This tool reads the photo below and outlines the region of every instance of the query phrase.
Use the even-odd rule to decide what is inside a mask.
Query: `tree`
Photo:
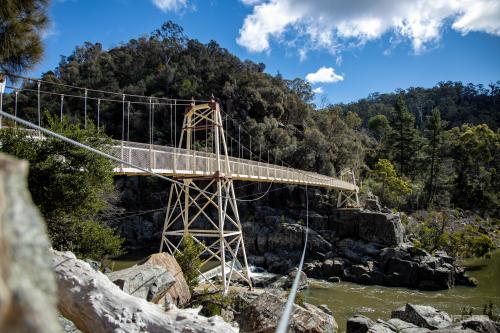
[[[415,127],[415,118],[408,110],[402,97],[399,97],[395,106],[394,111],[389,119],[392,130],[389,135],[389,140],[388,144],[391,148],[391,152],[394,159],[398,163],[399,169],[399,173],[402,175],[413,175],[418,163],[418,153],[420,142],[420,134]]]
[[[486,124],[474,126],[466,125],[450,130],[450,135],[454,140],[450,154],[453,158],[453,162],[456,175],[454,181],[453,202],[459,206],[468,209],[479,209],[483,211],[488,211],[494,214],[498,214],[498,207],[500,207],[500,194],[498,190],[500,187],[500,155],[500,133],[493,132]]]
[[[371,172],[374,182],[374,191],[386,204],[400,206],[404,201],[404,196],[405,196],[411,193],[411,187],[409,183],[402,178],[398,176],[396,170],[391,162],[386,159],[380,159],[375,166],[374,170]]]
[[[42,140],[29,135],[22,129],[3,128],[0,132],[1,151],[30,161],[28,185],[34,202],[39,208],[47,223],[49,236],[54,248],[60,250],[70,250],[82,257],[88,257],[99,259],[106,255],[118,255],[122,253],[121,246],[123,241],[109,228],[98,219],[98,214],[109,206],[107,199],[111,197],[114,190],[112,162],[89,151],[48,136]],[[102,134],[97,133],[96,128],[90,123],[86,129],[70,124],[66,117],[62,122],[47,114],[48,128],[71,139],[87,144],[97,149],[105,149],[105,145],[110,143],[110,139]]]
[[[40,61],[43,53],[43,47],[41,37],[48,23],[47,10],[48,4],[48,0],[3,0],[0,9],[0,70],[9,73],[16,73],[24,71],[31,68],[34,64]]]
[[[426,148],[429,160],[429,172],[428,179],[426,183],[426,188],[427,196],[426,201],[428,205],[433,202],[436,186],[438,179],[437,175],[440,173],[441,151],[443,144],[443,133],[445,129],[446,122],[441,119],[441,115],[439,109],[435,108],[432,112],[431,116],[428,117],[427,126],[428,144]]]

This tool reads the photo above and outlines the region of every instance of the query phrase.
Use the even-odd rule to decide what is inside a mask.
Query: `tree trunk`
[[[59,289],[59,310],[64,316],[72,321],[81,331],[89,333],[128,332],[211,332],[215,333],[222,332],[238,332],[235,328],[225,322],[219,317],[206,318],[187,310],[181,310],[174,307],[165,313],[159,306],[125,293],[118,286],[113,283],[103,274],[91,268],[89,264],[76,258],[71,252],[60,252],[52,250],[52,263]]]

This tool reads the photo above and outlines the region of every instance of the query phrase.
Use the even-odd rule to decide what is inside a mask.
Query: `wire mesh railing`
[[[221,165],[218,169],[216,154],[205,152],[172,147],[125,141],[115,141],[110,148],[110,154],[128,162],[154,171],[161,174],[175,176],[191,176],[198,177],[211,176],[217,171],[235,180],[241,180],[296,184],[305,184],[348,191],[357,191],[357,186],[346,181],[327,176],[263,162],[231,157],[221,156]],[[126,174],[142,174],[142,171],[122,165],[116,165],[115,172]]]

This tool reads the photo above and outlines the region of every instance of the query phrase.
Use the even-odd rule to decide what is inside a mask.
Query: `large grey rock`
[[[338,238],[357,238],[365,241],[378,243],[391,246],[397,245],[403,242],[404,238],[404,228],[399,217],[394,214],[390,214],[365,210],[339,209],[332,212],[330,216],[330,223],[334,224]]]
[[[404,312],[398,311],[397,312],[393,311],[391,317],[394,318],[400,319],[418,326],[421,327],[427,328],[432,330],[445,328],[451,325],[452,321],[449,315],[442,311],[436,309],[430,306],[406,304]]]
[[[429,332],[428,328],[419,327],[416,325],[404,321],[396,318],[392,318],[386,322],[396,328],[396,331],[402,333],[422,333]]]
[[[484,315],[474,315],[467,319],[460,321],[460,325],[462,329],[470,329],[476,332],[483,333],[496,333],[498,332],[497,328],[495,324],[488,316]]]
[[[270,333],[275,331],[280,318],[282,314],[282,310],[286,302],[286,298],[266,292],[259,295],[245,294],[238,295],[235,299],[235,309],[237,312],[235,319],[243,332],[259,332]],[[312,332],[316,333],[327,332],[337,332],[338,326],[333,316],[310,304],[304,303],[303,307],[294,303],[290,323],[289,332]]]
[[[148,302],[144,299],[133,296],[124,292],[103,274],[91,268],[89,264],[76,258],[71,252],[60,252],[52,250],[51,255],[52,264],[58,285],[59,297],[59,308],[62,314],[73,322],[77,328],[86,333],[131,332],[148,332],[152,333],[169,332],[217,333],[224,332],[236,332],[237,330],[217,316],[207,318],[199,315],[194,311],[177,309],[173,304],[167,312],[159,306]]]
[[[118,286],[125,292],[129,294],[146,300],[155,303],[165,296],[168,290],[173,286],[176,281],[172,274],[162,267],[149,264],[145,264],[141,265],[137,265],[123,270],[112,272],[107,274],[108,278]]]
[[[27,187],[26,177],[28,172],[28,163],[0,154],[0,332],[37,332],[41,333],[62,332],[57,317],[57,290],[49,259],[48,259],[50,244],[47,236],[45,224],[38,210],[31,200]]]
[[[302,271],[300,271],[298,290],[303,290],[308,288],[308,281],[306,273]],[[297,274],[297,269],[290,271],[288,275],[284,284],[284,288],[287,289],[291,288],[292,285]]]
[[[369,328],[375,324],[375,322],[369,318],[361,315],[355,315],[347,320],[347,322],[346,333],[364,333],[368,332]]]
[[[185,279],[181,268],[175,258],[169,254],[164,252],[162,253],[156,253],[151,255],[140,263],[138,265],[154,265],[162,267],[170,273],[175,278],[175,283],[167,289],[165,296],[159,299],[157,303],[160,304],[173,303],[179,306],[184,306],[191,298],[189,287]]]

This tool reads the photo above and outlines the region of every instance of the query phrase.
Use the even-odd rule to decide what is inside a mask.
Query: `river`
[[[498,314],[500,307],[500,249],[492,253],[491,259],[483,258],[464,261],[463,263],[469,270],[468,275],[477,279],[479,284],[477,287],[468,287],[458,286],[444,291],[421,291],[402,288],[375,286],[365,286],[347,282],[342,282],[334,284],[317,280],[310,281],[310,288],[302,292],[306,302],[318,305],[327,304],[332,311],[339,326],[339,331],[344,333],[346,326],[346,320],[354,314],[361,314],[374,319],[380,318],[386,320],[390,318],[391,311],[408,303],[429,305],[453,315],[460,315],[464,307],[472,307],[474,314],[482,314],[484,305],[491,302],[494,304],[494,311]]]

